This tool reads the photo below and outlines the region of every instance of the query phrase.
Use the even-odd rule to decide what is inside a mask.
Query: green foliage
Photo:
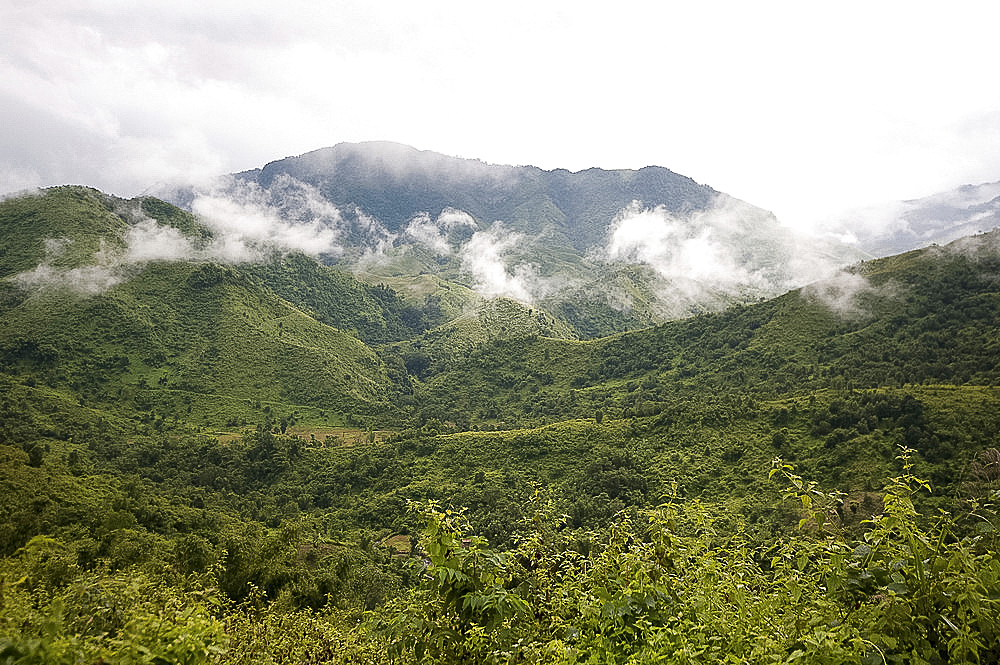
[[[0,571],[4,608],[0,630],[0,654],[6,663],[31,664],[98,662],[129,664],[175,663],[189,665],[222,661],[227,647],[222,623],[215,617],[220,601],[211,590],[198,589],[182,592],[151,580],[143,575],[113,576],[93,573],[51,576],[52,563],[64,557],[65,547],[53,539],[35,538],[13,557],[5,561]],[[39,577],[41,569],[50,573]]]
[[[278,295],[313,315],[319,322],[346,331],[355,331],[359,338],[368,344],[378,344],[412,337],[439,322],[433,314],[411,305],[406,305],[394,291],[382,285],[374,286],[363,284],[347,274],[323,265],[303,255],[289,255],[264,263],[245,267],[244,270]]]
[[[481,540],[466,537],[461,513],[429,505],[423,510],[428,522],[423,541],[430,558],[426,582],[383,623],[402,662],[490,662],[635,663],[752,662],[871,663],[995,662],[998,652],[1000,572],[995,533],[956,537],[957,524],[946,514],[925,525],[912,505],[911,494],[928,485],[910,474],[910,451],[903,450],[904,474],[889,482],[885,514],[876,518],[862,538],[853,541],[828,521],[841,496],[820,491],[779,460],[772,469],[790,483],[785,495],[805,511],[799,533],[769,547],[752,541],[742,531],[720,532],[710,510],[699,503],[670,501],[646,513],[643,528],[624,515],[598,549],[585,556],[571,550],[548,506],[536,512],[526,536],[514,551],[491,552]]]

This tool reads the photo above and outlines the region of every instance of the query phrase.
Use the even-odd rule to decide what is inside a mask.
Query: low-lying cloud
[[[829,221],[828,227],[842,234],[847,242],[855,244],[876,256],[885,256],[935,244],[946,244],[961,237],[989,230],[1000,225],[1000,181],[975,185],[967,185],[919,199],[876,204],[850,210]]]
[[[211,233],[205,238],[188,236],[175,227],[162,224],[146,216],[137,202],[121,202],[115,210],[129,225],[122,238],[121,247],[102,244],[89,265],[65,268],[57,260],[73,243],[68,237],[45,239],[46,256],[38,266],[12,278],[21,288],[32,290],[61,287],[82,295],[93,295],[104,292],[129,278],[140,266],[157,261],[208,261],[231,264],[262,261],[278,252],[299,252],[315,257],[340,254],[342,248],[338,241],[345,223],[340,211],[323,199],[315,189],[289,178],[277,184],[278,192],[265,192],[254,184],[239,183],[234,180],[219,182],[212,188],[195,193],[191,208]],[[280,208],[273,203],[277,196],[282,202]]]
[[[23,290],[34,291],[55,288],[66,289],[77,294],[87,296],[96,295],[114,287],[125,279],[120,251],[109,249],[103,241],[94,256],[94,264],[69,268],[52,265],[70,249],[72,242],[69,238],[60,237],[44,239],[45,259],[33,269],[13,276],[12,281]]]
[[[339,240],[345,222],[340,210],[325,200],[316,188],[285,175],[280,175],[267,191],[255,183],[229,178],[224,179],[208,190],[196,192],[190,208],[219,239],[219,260],[234,262],[259,260],[264,249],[301,252],[312,256],[339,255],[343,250]]]
[[[657,295],[665,313],[683,314],[691,305],[735,298],[770,297],[827,276],[844,263],[846,254],[837,256],[837,243],[803,235],[782,225],[769,213],[726,195],[718,195],[709,208],[682,214],[673,213],[662,206],[649,208],[636,201],[621,211],[609,225],[606,244],[590,253],[593,259],[610,264],[636,264],[650,267],[660,280]]]
[[[449,256],[454,253],[454,249],[448,237],[455,229],[466,228],[477,229],[477,223],[467,212],[447,207],[435,220],[428,213],[422,212],[411,219],[407,224],[403,232],[404,236],[416,243],[442,256]]]
[[[525,238],[522,234],[508,231],[501,222],[495,222],[489,229],[477,231],[461,250],[461,268],[473,278],[475,290],[489,297],[507,297],[529,304],[533,302],[532,286],[538,279],[537,270],[529,264],[518,264],[509,269],[513,251]]]
[[[846,318],[855,318],[863,316],[867,313],[861,301],[863,296],[875,290],[865,277],[856,273],[842,270],[836,272],[826,279],[809,284],[802,288],[801,294],[809,300],[820,303],[837,315]]]
[[[358,239],[358,245],[361,250],[361,254],[357,261],[358,267],[362,270],[367,270],[382,264],[387,260],[388,253],[393,247],[399,235],[390,231],[379,221],[357,207],[354,211],[354,219],[353,230]]]
[[[89,296],[100,294],[127,280],[148,263],[162,261],[205,261],[228,262],[233,258],[246,256],[246,247],[223,239],[211,241],[198,246],[174,227],[164,226],[149,218],[137,222],[126,231],[123,247],[110,247],[102,242],[101,248],[95,253],[90,264],[71,268],[59,267],[57,259],[72,246],[72,240],[65,238],[45,239],[46,258],[33,269],[14,276],[13,281],[23,289],[30,290],[61,288],[80,295]]]
[[[708,218],[709,213],[696,213],[686,218],[675,216],[663,207],[645,208],[638,202],[634,202],[621,212],[611,224],[605,258],[610,262],[646,264],[654,269],[658,275],[667,280],[690,280],[714,287],[729,287],[739,284],[761,281],[761,277],[739,263],[734,248],[726,245],[726,239],[719,232],[715,219]]]
[[[176,261],[190,259],[204,253],[204,250],[197,250],[189,238],[185,237],[178,229],[168,226],[164,226],[151,219],[146,219],[131,226],[126,235],[126,245],[127,249],[124,258],[126,263],[141,263],[155,261]]]

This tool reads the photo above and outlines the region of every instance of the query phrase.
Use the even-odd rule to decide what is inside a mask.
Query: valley
[[[0,657],[12,662],[732,662],[991,662],[998,657],[1000,434],[1000,231],[876,259],[843,253],[841,271],[792,286],[788,275],[740,284],[712,280],[697,295],[650,257],[609,267],[586,252],[607,230],[570,220],[615,219],[639,190],[649,211],[709,211],[717,193],[669,172],[505,172],[384,145],[374,157],[344,149],[287,160],[235,178],[273,194],[276,209],[315,189],[341,212],[320,208],[284,228],[283,242],[234,235],[203,217],[207,199],[189,194],[191,212],[150,196],[126,201],[86,187],[62,187],[0,201],[0,565]],[[481,232],[498,252],[533,251],[528,259],[506,263],[492,293],[467,261]],[[450,198],[427,177],[419,190],[384,165],[410,162],[449,169],[446,184],[477,182],[477,196]],[[759,239],[746,275],[777,275],[794,246]],[[625,181],[629,196],[567,214],[581,180],[595,190]],[[514,298],[519,264],[574,288]],[[384,199],[347,178],[315,181],[319,161],[330,174],[375,172]],[[438,250],[388,243],[376,262],[377,235],[419,233]],[[361,238],[337,252],[314,251],[319,238]],[[614,308],[609,294],[625,288],[632,308]],[[752,211],[757,228],[778,234],[776,223]],[[644,189],[648,180],[677,198],[659,200]],[[289,246],[295,229],[309,242]],[[528,223],[549,215],[541,231]]]

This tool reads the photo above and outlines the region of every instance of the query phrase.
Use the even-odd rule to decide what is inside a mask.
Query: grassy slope
[[[0,342],[20,372],[36,374],[50,384],[66,386],[107,402],[119,396],[142,408],[152,400],[164,411],[173,400],[173,412],[203,396],[295,403],[345,413],[375,411],[386,404],[388,382],[383,366],[371,350],[353,336],[321,324],[268,291],[256,287],[235,270],[206,264],[161,263],[148,265],[141,274],[103,294],[88,298],[54,287],[31,294],[5,314]],[[26,356],[21,349],[41,349]]]
[[[30,270],[45,260],[55,268],[73,268],[92,263],[94,255],[104,247],[112,248],[122,246],[127,223],[112,211],[112,199],[96,190],[82,187],[62,187],[37,194],[0,201],[0,278]],[[59,242],[60,247],[46,247],[46,240]]]

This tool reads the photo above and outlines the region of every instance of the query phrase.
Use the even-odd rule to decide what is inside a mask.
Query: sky
[[[996,86],[996,31],[1000,8],[995,2],[747,2],[743,1],[581,2],[507,0],[503,3],[305,0],[262,1],[7,0],[0,4],[0,193],[67,183],[90,185],[126,198],[167,185],[263,166],[270,161],[347,141],[388,140],[485,162],[569,169],[663,166],[775,213],[784,224],[813,228],[851,208],[879,202],[921,197],[961,185],[1000,181],[1000,86]]]

